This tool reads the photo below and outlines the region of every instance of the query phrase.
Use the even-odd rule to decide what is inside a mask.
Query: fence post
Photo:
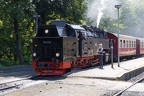
[[[111,68],[113,68],[113,46],[111,46]]]

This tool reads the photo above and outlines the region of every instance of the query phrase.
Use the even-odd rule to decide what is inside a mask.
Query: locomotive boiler
[[[33,39],[33,61],[32,63],[33,67],[38,75],[62,75],[67,72],[71,70],[73,68],[82,68],[91,67],[99,64],[97,50],[99,43],[103,43],[104,53],[104,62],[108,62],[110,56],[109,55],[109,49],[110,51],[109,44],[109,39],[108,39],[104,30],[91,26],[82,25],[78,25],[66,23],[66,21],[50,21],[52,22],[48,25],[39,26],[38,28],[38,32],[34,38]]]

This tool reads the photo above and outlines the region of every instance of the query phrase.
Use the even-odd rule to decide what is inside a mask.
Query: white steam
[[[117,12],[115,7],[114,6],[120,3],[116,0],[92,0],[92,2],[89,2],[87,1],[88,6],[87,4],[86,20],[87,19],[88,19],[93,22],[94,25],[97,25],[98,28],[101,20],[101,18],[102,18],[106,16],[106,17],[115,18],[116,20],[117,16]]]
[[[110,28],[108,30],[112,31],[113,33],[116,30],[117,26],[118,25],[113,25],[111,21],[117,20],[118,18],[118,11],[115,7],[115,5],[117,5],[121,4],[122,6],[121,10],[122,14],[120,12],[120,16],[122,16],[122,20],[120,20],[120,26],[121,34],[132,35],[134,35],[140,37],[144,37],[144,21],[144,1],[142,0],[85,0],[85,1],[87,5],[86,14],[85,13],[86,18],[89,22],[87,23],[98,27],[99,27],[99,24],[104,20],[108,20],[107,24],[109,24]],[[107,25],[105,26],[107,27]]]
[[[104,4],[104,0],[101,0],[100,5],[101,5],[98,9],[97,22],[97,29],[99,27],[100,21],[103,15],[103,11],[102,13],[103,9],[105,9]]]
[[[103,13],[101,9],[98,10],[97,23],[97,27],[98,29],[100,22],[101,17],[102,18]]]

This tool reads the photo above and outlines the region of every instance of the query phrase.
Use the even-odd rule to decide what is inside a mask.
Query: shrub
[[[5,60],[1,60],[0,63],[0,68],[11,67],[17,65],[17,63],[16,63],[10,59],[3,59]]]

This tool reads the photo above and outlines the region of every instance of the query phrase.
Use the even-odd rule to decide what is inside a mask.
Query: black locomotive
[[[98,65],[99,61],[98,62],[97,50],[99,43],[102,43],[103,45],[105,55],[104,57],[104,61],[107,62],[109,58],[109,49],[110,51],[109,44],[109,40],[106,35],[106,33],[104,30],[91,26],[82,25],[78,25],[66,23],[66,21],[53,21],[48,25],[39,26],[38,31],[38,32],[34,38],[33,39],[33,67],[38,75],[61,75],[72,69],[70,68],[84,68],[93,66]]]

